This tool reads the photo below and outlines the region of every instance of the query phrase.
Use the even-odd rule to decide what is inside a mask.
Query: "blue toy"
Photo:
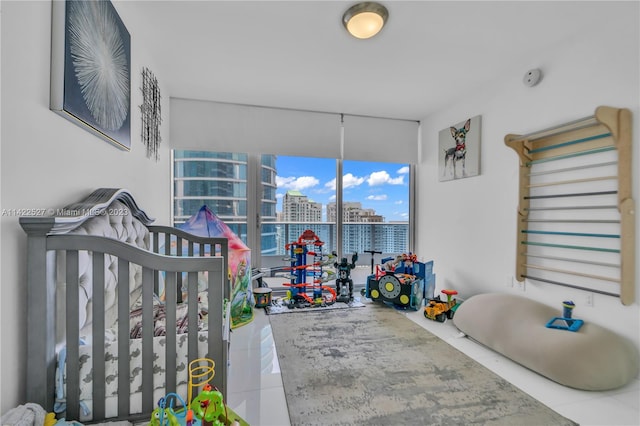
[[[583,320],[560,317],[553,317],[546,325],[547,328],[552,328],[571,331],[574,332],[578,331],[584,322]]]
[[[575,303],[572,301],[563,301],[563,317],[555,317],[548,321],[546,325],[547,328],[552,328],[571,331],[574,332],[578,331],[583,324],[583,320],[577,319],[572,319],[572,311],[575,307]]]
[[[433,261],[425,263],[419,262],[414,254],[409,253],[398,256],[394,259],[393,257],[381,259],[382,266],[377,264],[375,273],[369,276],[364,290],[363,295],[373,301],[391,304],[399,309],[405,309],[418,310],[423,305],[425,298],[432,298],[435,282],[435,276],[433,272]]]
[[[184,410],[184,408],[176,409],[174,405],[175,400],[179,401],[182,407],[185,407],[185,403],[180,396],[174,393],[170,393],[159,400],[157,408],[153,410],[151,417],[150,424],[152,426],[200,426],[201,423],[200,419],[195,418],[191,409]]]

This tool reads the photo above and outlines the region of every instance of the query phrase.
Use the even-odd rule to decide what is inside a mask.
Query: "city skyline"
[[[379,215],[383,216],[386,222],[408,221],[409,197],[409,166],[404,164],[354,161],[343,161],[343,202],[360,202],[363,209],[373,209]],[[336,185],[335,159],[277,156],[276,165],[277,174],[276,178],[277,190],[276,195],[278,212],[282,213],[282,200],[287,191],[295,190],[308,197],[309,200],[322,204],[323,214],[323,220],[327,219],[326,211],[327,205],[336,201],[335,183]]]

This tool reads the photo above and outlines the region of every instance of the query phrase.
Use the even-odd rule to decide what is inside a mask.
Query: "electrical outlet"
[[[590,292],[588,292],[584,300],[585,306],[592,307],[594,306],[594,294]]]

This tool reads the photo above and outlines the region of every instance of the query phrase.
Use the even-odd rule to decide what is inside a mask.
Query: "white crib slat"
[[[79,412],[79,396],[80,392],[79,385],[79,326],[78,322],[79,314],[79,298],[78,293],[79,289],[78,282],[79,282],[78,251],[74,250],[68,250],[66,256],[66,281],[67,285],[66,298],[67,311],[66,322],[66,340],[67,354],[66,375],[67,379],[66,390],[66,415],[71,418],[78,418]]]
[[[122,258],[118,258],[118,341],[118,416],[125,418],[129,415],[130,409],[130,382],[129,378],[130,374],[129,345],[129,312],[129,262]]]
[[[143,303],[142,310],[142,404],[142,411],[145,413],[154,410],[153,391],[153,342],[154,328],[153,319],[154,315],[153,308],[153,270],[149,268],[143,267],[142,272],[142,299]]]
[[[93,381],[92,385],[93,389],[93,408],[92,410],[93,418],[101,419],[105,417],[105,385],[106,381],[105,374],[105,343],[104,339],[93,339],[92,345],[93,373]],[[103,336],[105,333],[105,320],[104,313],[105,309],[104,294],[104,254],[93,251],[93,294],[92,299],[93,315],[92,336]]]
[[[166,393],[175,393],[177,385],[176,370],[176,347],[177,343],[175,326],[176,322],[176,292],[171,290],[175,289],[176,277],[176,272],[166,272],[165,293],[166,327],[166,358],[166,363],[165,367],[166,375]]]

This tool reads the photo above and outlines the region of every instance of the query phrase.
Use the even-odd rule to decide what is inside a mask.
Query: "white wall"
[[[434,114],[425,117],[422,123],[421,162],[418,168],[418,221],[417,254],[426,259],[433,259],[438,289],[451,288],[458,290],[464,299],[481,292],[509,292],[542,301],[560,309],[562,300],[571,299],[576,303],[575,316],[598,323],[632,339],[639,346],[639,303],[624,307],[617,298],[595,294],[593,307],[585,306],[586,292],[530,281],[526,282],[525,291],[507,287],[507,278],[515,275],[516,233],[516,217],[518,193],[518,160],[515,152],[504,145],[504,136],[510,133],[524,134],[592,115],[597,106],[604,105],[630,109],[633,115],[634,173],[634,199],[639,202],[638,170],[640,154],[638,142],[640,112],[638,4],[629,3],[629,13],[620,15],[619,20],[603,21],[583,34],[531,55],[528,63],[514,63],[511,70],[496,70],[497,80]],[[474,177],[445,182],[438,182],[438,131],[476,115],[482,115],[481,144],[481,175]],[[545,75],[537,87],[528,88],[521,82],[526,70],[540,67]],[[636,301],[640,296],[636,271]]]
[[[1,209],[38,208],[60,208],[83,197],[98,187],[123,187],[131,190],[141,208],[157,219],[155,223],[168,224],[170,216],[170,154],[168,146],[168,127],[169,97],[162,83],[162,77],[154,69],[154,64],[143,49],[144,41],[136,36],[135,28],[129,28],[132,42],[131,105],[132,113],[131,152],[122,151],[48,110],[49,94],[51,1],[4,1],[0,2],[1,12],[2,97],[1,114]],[[26,316],[25,289],[26,274],[25,265],[26,235],[19,226],[17,217],[3,215],[1,219],[2,247],[1,270],[0,357],[0,414],[25,401],[25,369],[41,367],[25,365],[25,326]],[[163,124],[161,132],[165,140],[160,147],[160,162],[147,158],[140,138],[141,70],[145,66],[151,69],[159,80],[162,98]]]

